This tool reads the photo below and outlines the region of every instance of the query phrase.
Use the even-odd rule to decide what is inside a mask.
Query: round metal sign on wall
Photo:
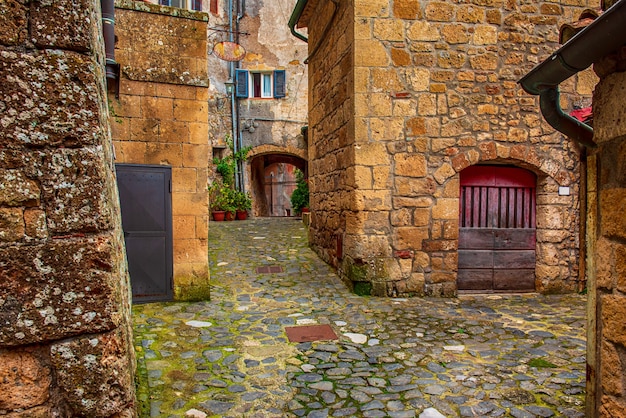
[[[243,59],[246,55],[246,51],[244,47],[237,43],[228,41],[223,41],[214,45],[213,49],[213,53],[219,58],[226,61],[239,61]]]

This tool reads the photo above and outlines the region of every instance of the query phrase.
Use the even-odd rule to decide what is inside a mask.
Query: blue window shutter
[[[281,98],[286,97],[286,70],[274,70],[274,98]]]
[[[161,5],[170,6],[170,0],[159,0],[159,4]]]
[[[236,97],[241,98],[248,98],[249,95],[248,90],[248,70],[236,69]]]

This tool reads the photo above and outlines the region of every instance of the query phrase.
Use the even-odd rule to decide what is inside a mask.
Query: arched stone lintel
[[[547,176],[552,178],[561,186],[567,186],[572,183],[573,177],[569,171],[563,167],[560,162],[552,158],[544,158],[538,154],[534,145],[520,144],[509,146],[498,143],[494,141],[488,141],[482,143],[476,148],[461,152],[450,158],[450,162],[447,167],[443,166],[437,171],[444,178],[436,178],[440,184],[453,177],[469,166],[484,163],[505,163],[512,164],[529,170],[540,176]]]
[[[264,155],[273,154],[285,155],[294,156],[302,159],[308,162],[308,154],[307,150],[302,149],[294,147],[282,147],[270,144],[265,144],[252,148],[248,154],[248,158],[251,159]]]

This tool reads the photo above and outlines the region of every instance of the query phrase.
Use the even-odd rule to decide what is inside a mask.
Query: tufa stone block
[[[100,5],[96,2],[85,0],[57,0],[53,2],[37,0],[32,2],[30,13],[31,23],[31,37],[37,46],[43,49],[49,48],[62,49],[85,52],[86,51],[95,51],[97,39],[92,32],[96,27],[84,23],[86,22],[96,22],[100,14],[94,9]]]
[[[120,287],[124,279],[115,268],[124,256],[121,246],[103,237],[66,240],[54,240],[45,245],[21,247],[11,247],[0,249],[0,281],[3,285],[3,295],[0,299],[0,346],[12,346],[61,339],[81,333],[105,331],[115,327],[121,318],[117,301],[123,298]]]
[[[0,242],[8,242],[19,241],[23,238],[25,233],[23,211],[21,208],[0,208]]]
[[[55,369],[58,381],[63,383],[59,388],[62,395],[72,412],[72,416],[87,416],[97,418],[107,418],[131,410],[134,398],[134,388],[132,372],[134,368],[134,360],[133,351],[129,337],[119,328],[111,332],[97,335],[93,335],[57,343],[51,346],[51,361]]]
[[[30,349],[20,349],[8,351],[0,351],[0,410],[7,411],[32,408],[41,405],[49,399],[49,390],[52,380],[50,367],[42,362],[43,353]]]
[[[75,72],[82,68],[90,68],[97,64],[88,56],[70,51],[51,50],[28,53],[2,50],[0,54],[0,74],[12,74],[0,83],[0,94],[4,104],[2,124],[0,131],[0,145],[13,147],[17,145],[30,147],[57,146],[72,148],[100,143],[103,137],[103,132],[100,126],[100,99],[99,83],[94,72],[82,72],[79,76],[75,76]],[[42,78],[42,73],[55,76]]]
[[[7,0],[0,3],[0,44],[5,45],[16,45],[24,43],[27,39],[28,35],[28,5],[22,1],[12,0]]]

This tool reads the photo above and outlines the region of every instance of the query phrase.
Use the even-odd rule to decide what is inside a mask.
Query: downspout
[[[231,136],[233,143],[233,152],[238,152],[238,131],[237,127],[238,125],[237,121],[238,117],[237,108],[236,88],[236,84],[230,93],[231,113]],[[234,42],[233,6],[233,0],[228,0],[228,4],[229,42]],[[229,64],[229,78],[236,82],[235,77],[235,63],[231,61]],[[235,185],[236,189],[239,189],[239,173],[238,164],[235,167]]]
[[[115,60],[115,13],[114,0],[101,0],[102,28],[103,36],[105,47],[105,73],[107,81],[107,85],[115,89],[116,97],[119,97],[119,80],[120,66]]]
[[[626,6],[626,0],[620,0],[587,27],[578,33],[547,59],[536,67],[519,81],[524,90],[531,94],[540,96],[540,106],[542,114],[550,125],[570,138],[586,147],[593,148],[597,146],[593,140],[593,129],[589,126],[564,113],[559,102],[559,84],[626,44]]]
[[[289,21],[288,25],[293,36],[297,37],[305,42],[308,42],[308,38],[295,30],[295,26],[296,26],[309,0],[298,0],[297,4],[296,4]]]

